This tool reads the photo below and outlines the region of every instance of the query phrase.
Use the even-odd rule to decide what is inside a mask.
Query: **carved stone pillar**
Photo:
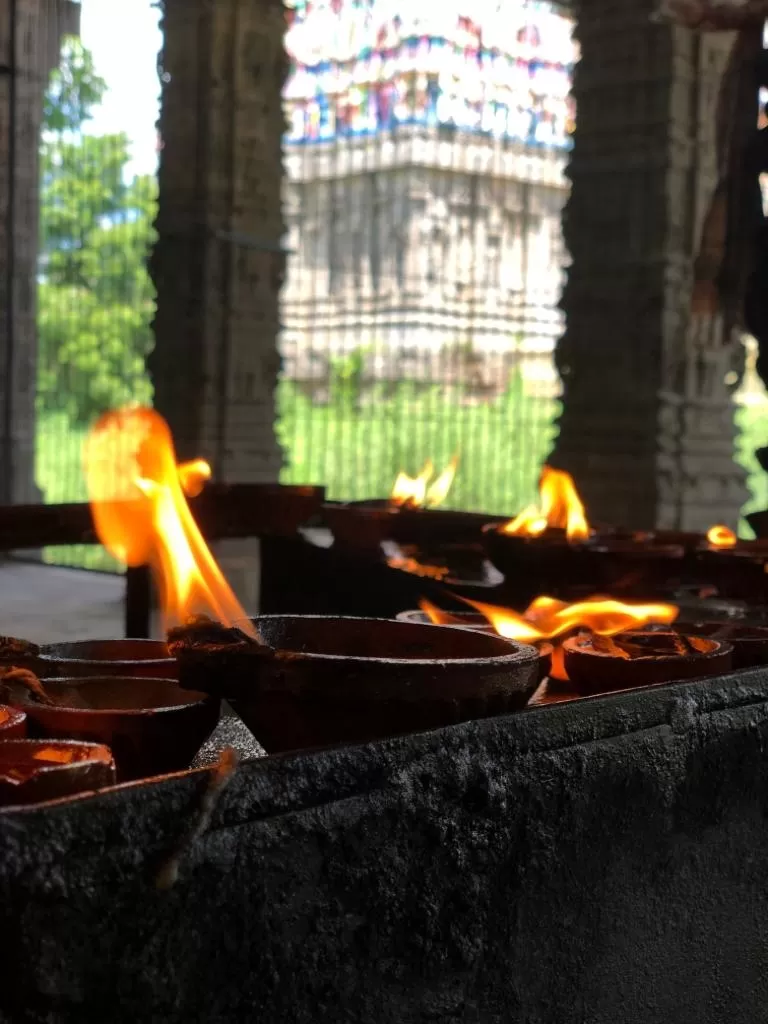
[[[162,59],[163,92],[160,125],[162,144],[159,174],[158,237],[150,266],[157,290],[156,347],[149,359],[157,408],[171,424],[180,458],[202,456],[210,460],[216,479],[237,482],[276,481],[282,461],[274,430],[274,394],[278,369],[279,294],[284,271],[281,195],[283,118],[281,92],[285,73],[283,8],[276,0],[165,0],[163,26],[166,40]],[[239,546],[245,557],[244,570],[253,566],[248,547]],[[253,606],[251,590],[242,599]],[[253,581],[257,573],[243,571]]]
[[[565,239],[572,261],[562,302],[568,323],[555,355],[564,385],[564,406],[552,462],[573,472],[593,520],[638,527],[704,528],[717,521],[735,525],[746,494],[743,471],[734,463],[733,407],[725,378],[739,339],[722,339],[710,328],[694,331],[690,322],[692,269],[704,211],[715,184],[714,115],[720,79],[731,44],[730,35],[702,35],[677,26],[653,23],[653,0],[626,0],[608,5],[601,0],[580,0],[576,12],[582,55],[574,80],[578,125],[570,170],[572,191],[564,216]]]
[[[39,152],[44,95],[52,69],[58,65],[62,35],[79,33],[79,5],[61,0],[0,0],[0,205],[0,503],[29,503],[41,500],[34,478],[37,350],[36,301],[40,187]]]

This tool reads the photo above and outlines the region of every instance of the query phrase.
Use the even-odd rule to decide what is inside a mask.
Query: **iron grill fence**
[[[120,78],[105,79],[106,55],[120,36],[137,14],[141,3],[117,5],[108,26],[99,0],[86,0],[81,6],[82,38],[70,35],[63,40],[59,64],[46,84],[40,147],[40,220],[37,295],[38,373],[36,441],[36,480],[46,502],[86,501],[82,459],[83,442],[90,424],[102,411],[132,402],[151,403],[152,391],[144,361],[153,344],[154,291],[147,269],[147,256],[153,241],[157,201],[156,152],[151,133],[158,114],[156,105],[143,113],[149,133],[149,156],[145,139],[126,129],[125,93],[131,88],[128,72],[154,74],[154,87],[138,84],[138,95],[159,93],[152,51],[119,66]],[[59,563],[109,569],[116,567],[104,551],[87,547],[46,550],[45,559]],[[96,56],[87,43],[91,39],[100,51]]]

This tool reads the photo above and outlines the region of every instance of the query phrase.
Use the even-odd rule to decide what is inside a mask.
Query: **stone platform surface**
[[[210,769],[143,782],[48,805],[0,810],[0,932],[3,942],[0,1024],[682,1024],[765,1024],[768,1001],[768,757],[768,670],[763,668],[727,676],[590,698],[374,743],[243,759],[229,779]],[[237,720],[228,721],[220,738],[239,747]]]
[[[59,642],[77,638],[108,638],[124,636],[123,607],[125,582],[121,576],[29,563],[3,560],[0,564],[0,634],[22,637],[38,643]]]

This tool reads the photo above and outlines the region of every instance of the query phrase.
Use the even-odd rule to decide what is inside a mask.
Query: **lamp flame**
[[[427,460],[417,477],[411,477],[403,471],[399,472],[392,489],[390,500],[392,504],[402,507],[424,507],[433,508],[442,504],[447,497],[454,480],[460,458],[456,453],[442,472],[433,480],[435,469],[431,459]]]
[[[464,599],[484,615],[499,635],[509,639],[531,643],[552,639],[579,628],[588,629],[597,634],[607,636],[650,624],[672,624],[680,611],[675,605],[661,603],[629,604],[601,595],[571,604],[544,595],[534,600],[522,614],[495,605]]]
[[[112,411],[100,416],[90,432],[85,445],[85,472],[95,529],[104,547],[125,566],[151,565],[157,580],[165,628],[182,623],[203,613],[229,626],[235,625],[257,637],[245,613],[222,574],[200,532],[184,495],[198,495],[211,475],[210,466],[202,460],[177,465],[172,435],[166,422],[158,413],[145,407]]]
[[[511,520],[502,527],[502,532],[509,535],[535,537],[542,535],[549,528],[565,530],[568,540],[572,542],[584,541],[589,538],[590,528],[586,518],[585,509],[572,478],[569,473],[544,465],[539,484],[540,506],[527,506],[515,519]]]
[[[735,547],[737,543],[737,537],[735,533],[727,527],[723,525],[716,525],[711,527],[707,533],[707,540],[710,546],[720,549],[730,549]]]
[[[485,617],[497,634],[505,638],[535,645],[584,629],[599,635],[607,636],[652,624],[672,624],[680,612],[676,606],[662,603],[630,604],[599,595],[571,604],[543,595],[536,598],[522,614],[506,608],[462,598]],[[434,624],[450,625],[462,622],[423,598],[418,604]],[[562,645],[556,642],[553,648],[550,678],[567,681]]]

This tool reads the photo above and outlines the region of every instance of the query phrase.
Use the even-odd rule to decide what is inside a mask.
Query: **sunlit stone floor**
[[[21,637],[40,643],[65,641],[69,639],[108,638],[124,636],[123,614],[124,582],[123,577],[36,564],[5,561],[0,563],[0,634]]]

